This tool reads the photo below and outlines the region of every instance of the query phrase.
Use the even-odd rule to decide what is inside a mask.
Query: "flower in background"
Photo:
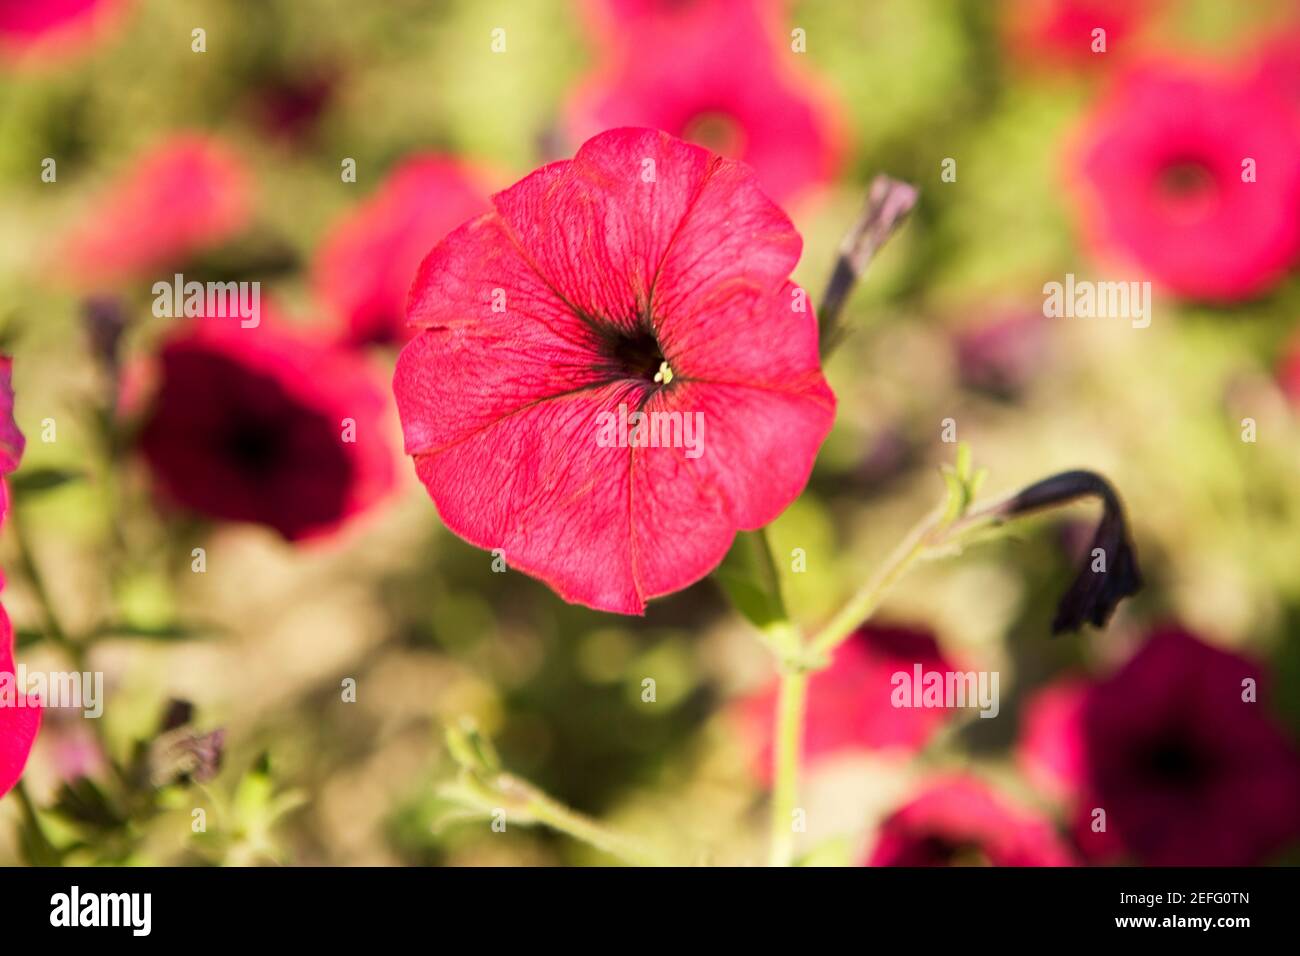
[[[612,2],[603,17],[593,17],[605,59],[577,93],[569,107],[570,126],[578,140],[610,127],[628,125],[656,127],[753,166],[765,191],[779,202],[787,202],[811,187],[828,182],[840,167],[844,145],[835,108],[813,81],[795,68],[796,57],[774,29],[776,5],[752,0],[698,0],[692,3]]]
[[[1012,400],[1022,394],[1043,368],[1049,345],[1048,327],[1041,310],[1009,309],[993,314],[955,331],[952,341],[959,379],[963,386],[1006,400]]]
[[[1295,264],[1300,247],[1300,124],[1287,104],[1258,84],[1206,71],[1153,65],[1128,72],[1094,109],[1083,130],[1081,199],[1086,229],[1095,245],[1132,261],[1148,277],[1182,297],[1223,302],[1241,301],[1268,291]]]
[[[204,318],[191,323],[165,343],[157,359],[156,384],[142,415],[139,448],[163,494],[175,504],[215,519],[252,522],[272,528],[291,541],[325,535],[378,502],[395,484],[394,456],[385,434],[385,400],[374,371],[360,355],[325,345],[268,320],[264,310],[262,324],[249,330],[228,318]]]
[[[1294,407],[1300,409],[1300,338],[1295,338],[1285,350],[1280,364],[1278,376],[1281,388]]]
[[[836,649],[830,666],[810,676],[803,753],[809,766],[821,758],[858,750],[899,749],[909,752],[918,751],[952,714],[952,708],[894,707],[891,702],[894,675],[903,671],[911,679],[915,665],[921,665],[923,673],[952,671],[931,632],[902,627],[869,625],[860,629]],[[742,702],[737,712],[743,735],[759,743],[754,766],[763,781],[771,780],[773,719],[779,690],[776,683]]]
[[[1251,51],[1243,67],[1251,79],[1292,105],[1295,109],[1300,110],[1300,25],[1292,27],[1289,31],[1267,41],[1260,47]]]
[[[5,609],[0,605],[0,797],[8,792],[21,776],[40,726],[42,713],[39,702],[17,692],[14,657],[14,632]],[[12,358],[0,355],[0,522],[8,513],[8,490],[3,478],[18,468],[25,446],[25,439],[13,417]]]
[[[448,528],[479,547],[503,550],[506,563],[545,581],[567,600],[604,610],[641,614],[648,599],[684,588],[717,567],[738,531],[767,525],[800,493],[834,417],[835,400],[821,372],[815,318],[802,290],[788,280],[802,244],[788,218],[761,192],[750,169],[657,131],[619,128],[594,137],[569,161],[551,163],[493,198],[494,210],[456,229],[427,256],[412,287],[408,319],[423,330],[401,352],[393,383],[408,452]],[[644,414],[640,425],[621,428],[634,413]]]
[[[970,865],[1019,866],[1069,866],[1075,862],[1069,850],[1056,833],[1050,821],[1027,808],[1019,807],[975,778],[963,775],[934,780],[913,800],[892,813],[881,825],[877,841],[863,863],[869,866],[947,866]]]
[[[121,13],[126,0],[0,0],[0,59],[59,56],[82,48],[99,36]]]
[[[1076,67],[1085,64],[1107,65],[1126,50],[1126,42],[1148,22],[1161,0],[1013,0],[1002,5],[1006,42],[1013,55],[1053,66],[1065,63]],[[1094,52],[1095,30],[1104,30],[1104,52]]]
[[[347,326],[346,340],[352,345],[402,343],[415,331],[405,325],[406,298],[423,256],[453,228],[488,209],[486,195],[465,167],[452,158],[422,154],[402,162],[372,196],[336,224],[319,249],[314,266],[314,283],[320,297],[340,314]]]
[[[1269,714],[1258,666],[1238,655],[1209,646],[1184,630],[1169,627],[1156,631],[1119,671],[1096,684],[1049,688],[1030,703],[1019,759],[1039,779],[1052,780],[1053,789],[1073,796],[1080,846],[1089,856],[1110,858],[1119,849],[1146,865],[1253,865],[1300,837],[1300,753]],[[1106,833],[1093,833],[1090,824],[1095,807],[1106,810]],[[1260,699],[1247,702],[1243,683],[1254,680]]]
[[[132,159],[129,169],[112,182],[81,216],[66,239],[60,263],[78,283],[95,284],[137,277],[149,270],[178,263],[189,255],[217,245],[234,235],[248,222],[251,205],[250,177],[244,163],[227,145],[207,135],[188,133],[174,136]]]
[[[14,632],[7,611],[0,605],[0,797],[7,793],[21,778],[41,723],[42,711],[39,701],[17,692],[13,652]]]

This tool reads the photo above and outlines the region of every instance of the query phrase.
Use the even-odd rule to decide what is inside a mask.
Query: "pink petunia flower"
[[[175,504],[212,518],[261,524],[294,541],[326,535],[378,503],[395,485],[395,466],[384,423],[385,401],[377,374],[360,355],[318,343],[303,333],[279,326],[264,308],[260,326],[246,329],[229,318],[202,318],[189,324],[163,344],[154,372],[157,382],[143,413],[138,445],[162,493]]]
[[[833,178],[842,163],[843,139],[837,108],[812,79],[796,69],[797,56],[775,33],[771,5],[748,0],[699,0],[693,3],[616,3],[613,17],[597,20],[600,45],[606,52],[602,62],[574,96],[568,114],[571,133],[579,140],[608,127],[627,125],[656,127],[753,166],[766,193],[784,203]]]
[[[931,632],[902,627],[872,624],[858,630],[836,650],[830,667],[812,674],[809,684],[803,753],[807,764],[848,751],[896,748],[912,753],[924,746],[936,729],[952,716],[951,708],[893,707],[894,675],[904,673],[911,679],[918,664],[924,673],[952,671]],[[770,782],[772,757],[772,729],[779,688],[774,684],[742,702],[737,712],[742,733],[758,743],[754,766],[759,778]]]
[[[0,797],[6,794],[18,781],[22,775],[41,724],[42,712],[41,703],[18,692],[13,652],[14,636],[12,625],[5,609],[0,605]]]
[[[401,352],[393,382],[407,450],[448,528],[480,547],[503,550],[508,565],[543,579],[567,600],[610,611],[641,614],[648,599],[685,588],[719,564],[738,530],[760,528],[775,518],[801,491],[833,419],[835,401],[820,369],[815,318],[802,290],[788,280],[802,243],[787,217],[762,194],[749,168],[657,131],[619,128],[594,137],[571,160],[549,164],[493,198],[494,210],[454,230],[424,261],[411,291],[409,320],[422,330]]]
[[[0,0],[0,59],[9,60],[49,59],[79,51],[100,36],[117,20],[126,4],[126,0]]]
[[[110,184],[74,225],[64,243],[62,265],[79,283],[94,284],[138,277],[152,269],[179,262],[187,256],[223,242],[239,231],[248,222],[251,205],[250,175],[241,159],[227,145],[205,134],[179,134],[137,156],[123,174]]]
[[[454,227],[488,209],[486,194],[468,170],[452,158],[423,154],[404,161],[374,194],[337,224],[325,240],[314,262],[314,283],[321,300],[331,305],[345,320],[349,344],[403,343],[413,331],[404,323],[407,294],[424,255]]]
[[[39,702],[20,693],[16,683],[13,653],[14,636],[11,622],[4,608],[0,605],[0,798],[9,791],[21,776],[40,725],[42,712]],[[3,478],[18,468],[25,446],[25,439],[13,417],[12,358],[0,355],[0,522],[8,513],[8,490]]]
[[[1221,302],[1241,301],[1268,291],[1295,264],[1300,246],[1300,125],[1290,107],[1258,84],[1200,69],[1150,66],[1127,73],[1092,113],[1083,130],[1081,199],[1085,225],[1095,246],[1131,261],[1142,271],[1131,279],[1149,278],[1179,296]]]
[[[1087,65],[1108,66],[1113,59],[1126,53],[1127,43],[1151,18],[1162,0],[1012,0],[1002,5],[1006,43],[1013,57],[1053,66],[1067,65],[1076,67]],[[1104,51],[1093,51],[1097,40],[1104,40]],[[1097,29],[1104,32],[1099,38]]]
[[[863,863],[869,866],[930,866],[985,865],[1015,867],[1069,866],[1075,862],[1069,850],[1056,833],[1050,821],[1027,808],[1016,805],[974,777],[959,775],[933,780],[921,794],[888,817],[881,826],[877,842]]]
[[[1082,716],[1090,685],[1080,679],[1064,679],[1039,690],[1028,697],[1023,707],[1017,759],[1027,778],[1040,791],[1059,799],[1073,800],[1085,785],[1087,773],[1085,741],[1077,731],[1082,725]]]
[[[1021,763],[1048,774],[1063,791],[1073,795],[1079,844],[1090,858],[1111,860],[1119,851],[1146,865],[1256,865],[1300,836],[1300,752],[1271,717],[1258,666],[1240,656],[1207,645],[1180,628],[1157,629],[1134,656],[1113,675],[1082,690],[1046,690],[1063,706],[1054,706],[1041,694],[1020,744]],[[1106,812],[1106,830],[1094,832],[1091,826],[1096,808]],[[1244,700],[1246,680],[1255,681],[1257,700]]]

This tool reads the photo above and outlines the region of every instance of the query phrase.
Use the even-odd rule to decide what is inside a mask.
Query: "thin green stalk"
[[[769,863],[773,866],[789,866],[793,862],[794,848],[793,816],[797,806],[809,672],[805,670],[782,669],[774,731],[774,781],[771,805],[770,856]]]
[[[869,580],[812,639],[811,646],[814,653],[829,656],[834,649],[874,614],[889,591],[925,553],[933,543],[934,534],[944,526],[944,516],[940,510],[927,516],[914,527]]]
[[[86,670],[86,647],[71,638],[62,623],[34,556],[26,530],[25,521],[21,507],[12,506],[9,521],[17,548],[19,563],[41,610],[44,621],[44,631],[50,641],[64,650],[72,659],[78,670]]]
[[[542,792],[529,787],[531,792],[525,809],[537,822],[627,863],[643,866],[664,866],[664,861],[632,839],[609,829],[596,821],[571,809]]]
[[[445,791],[446,795],[463,804],[471,816],[491,815],[504,809],[508,819],[527,825],[540,824],[593,847],[613,857],[635,865],[659,866],[667,862],[638,841],[618,833],[559,802],[528,781],[502,771],[499,758],[489,738],[480,731],[472,718],[464,717],[446,728],[446,741],[452,757],[461,768],[458,783]]]

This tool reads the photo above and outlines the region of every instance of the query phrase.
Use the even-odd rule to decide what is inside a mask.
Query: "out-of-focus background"
[[[799,851],[826,862],[1277,862],[1300,859],[1300,361],[1300,239],[1300,7],[1289,1],[987,0],[589,0],[256,0],[0,0],[0,334],[13,357],[17,420],[28,441],[0,551],[19,659],[31,671],[63,671],[79,661],[106,676],[103,718],[49,709],[23,780],[46,840],[70,862],[523,865],[610,862],[595,851],[543,830],[448,819],[443,724],[473,714],[510,768],[562,800],[695,863],[763,861],[768,656],[709,579],[627,618],[578,608],[447,532],[405,458],[388,383],[400,340],[400,298],[421,253],[503,187],[611,125],[655,125],[750,161],[805,239],[796,278],[816,300],[875,173],[916,183],[921,203],[848,303],[848,337],[826,367],[840,410],[807,490],[770,529],[789,604],[802,623],[824,621],[944,492],[936,468],[968,441],[995,494],[1075,466],[1104,473],[1123,496],[1147,585],[1104,629],[1049,639],[1050,618],[1097,516],[1084,504],[907,577],[877,617],[884,631],[855,638],[854,659],[819,680]],[[260,282],[266,320],[328,355],[304,374],[319,383],[354,375],[384,401],[365,422],[370,452],[391,458],[392,482],[305,536],[169,494],[159,464],[189,433],[182,415],[164,450],[144,451],[159,404],[160,355],[188,320],[155,316],[153,284],[185,278]],[[888,673],[928,658],[1001,675],[998,717],[963,711],[889,735]],[[1044,317],[1044,283],[1083,280],[1151,281],[1151,319]],[[183,772],[159,769],[160,723],[171,699],[192,703]],[[13,795],[0,804],[0,863],[20,862],[30,821]],[[220,770],[189,778],[222,727]],[[70,644],[51,640],[50,609]]]

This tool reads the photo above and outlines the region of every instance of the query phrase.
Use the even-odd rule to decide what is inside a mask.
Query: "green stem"
[[[72,658],[78,670],[86,670],[86,648],[77,641],[72,640],[62,624],[47,586],[36,562],[26,530],[25,520],[21,508],[15,504],[11,509],[9,519],[17,549],[19,563],[41,610],[46,635],[52,643],[62,648]]]
[[[858,628],[870,619],[892,587],[904,576],[935,542],[936,535],[946,528],[946,520],[942,509],[928,515],[914,527],[869,580],[811,640],[813,653],[827,656]]]
[[[539,823],[571,837],[623,862],[641,866],[663,866],[664,861],[632,839],[611,830],[594,820],[573,810],[540,791],[528,786],[529,794],[526,805],[526,813]]]
[[[783,668],[781,672],[779,694],[774,730],[774,781],[771,805],[770,856],[770,866],[789,866],[793,862],[794,848],[793,816],[797,805],[809,671]]]

